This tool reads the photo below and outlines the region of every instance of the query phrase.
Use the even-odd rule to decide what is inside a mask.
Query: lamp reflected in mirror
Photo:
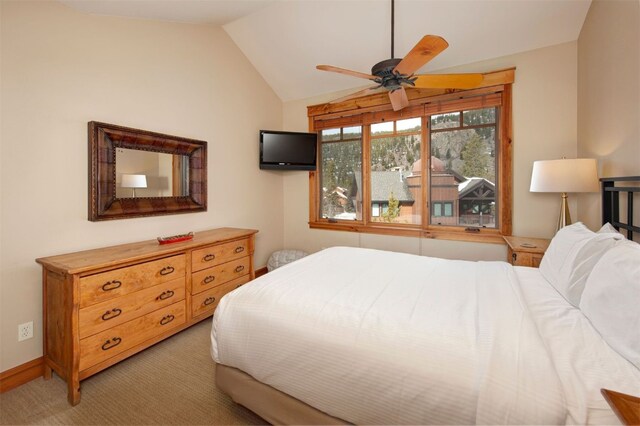
[[[135,193],[136,188],[147,188],[147,180],[145,175],[123,174],[120,187],[124,188],[128,188],[132,189],[132,198],[136,198],[136,191]]]
[[[189,157],[182,155],[177,155],[150,151],[121,148],[116,148],[116,198],[132,198],[132,192],[128,188],[145,188],[137,192],[133,197],[157,197],[188,196]],[[144,175],[146,179],[146,186],[142,187],[138,186],[134,187],[125,186],[125,179],[127,175],[136,176]]]

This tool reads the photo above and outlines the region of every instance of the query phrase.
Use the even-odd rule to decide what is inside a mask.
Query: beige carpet
[[[66,424],[99,425],[115,424],[128,425],[155,424],[177,424],[192,425],[201,424],[234,425],[265,424],[264,420],[234,402],[215,387],[214,379],[215,369],[210,354],[210,319],[204,321],[108,369],[81,382],[81,403],[75,407],[70,406],[66,399],[66,383],[56,375],[49,381],[38,379],[0,395],[0,424]]]

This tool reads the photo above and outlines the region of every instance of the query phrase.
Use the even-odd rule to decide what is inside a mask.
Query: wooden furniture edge
[[[268,272],[268,268],[265,266],[260,268],[259,268],[255,270],[255,278],[257,278],[261,276],[266,274]]]
[[[640,425],[640,398],[607,389],[602,388],[601,393],[618,418],[623,424],[630,425]]]
[[[511,236],[504,235],[503,237],[506,243],[512,250],[516,250],[520,252],[532,253],[536,254],[543,253],[547,250],[551,240],[543,238],[535,238]],[[527,247],[520,245],[516,245],[516,240],[527,240],[532,241],[536,243],[536,247]]]
[[[43,376],[44,364],[44,357],[40,357],[0,373],[0,393],[3,393]]]
[[[75,252],[62,255],[57,255],[37,258],[36,262],[47,267],[47,269],[66,274],[81,274],[87,271],[98,272],[99,269],[109,269],[115,266],[124,266],[157,257],[158,258],[164,257],[193,248],[203,246],[202,239],[207,237],[210,232],[218,229],[236,233],[237,235],[231,236],[226,238],[222,237],[208,241],[203,245],[213,245],[222,241],[233,241],[249,237],[260,231],[253,229],[227,228],[219,228],[211,230],[207,230],[195,232],[195,236],[193,240],[173,244],[159,245],[156,240],[148,240],[105,247],[87,250],[82,250]],[[89,256],[91,253],[106,252],[107,250],[118,251],[125,249],[133,250],[137,248],[143,248],[147,250],[131,256],[125,260],[120,259],[93,263],[89,266],[81,266],[69,267],[64,264],[64,259],[82,253]]]

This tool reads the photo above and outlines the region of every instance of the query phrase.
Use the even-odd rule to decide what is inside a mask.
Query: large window
[[[372,221],[408,224],[421,224],[421,167],[420,163],[421,153],[421,117],[402,120],[377,123],[370,125],[370,201],[372,205]],[[381,213],[378,206],[383,206]]]
[[[497,107],[492,107],[430,115],[430,142],[431,150],[430,187],[430,199],[433,206],[431,223],[439,225],[458,226],[472,226],[496,228],[497,160],[496,152],[497,148],[496,138],[497,132]],[[437,206],[446,200],[455,200],[451,215],[439,214]]]
[[[397,112],[386,107],[387,97],[375,95],[358,104],[353,101],[309,107],[311,130],[318,131],[320,146],[320,168],[310,174],[310,226],[316,228],[457,239],[501,241],[501,235],[510,235],[511,229],[511,84],[505,84],[465,92],[432,94],[421,99],[413,98],[409,107]],[[513,78],[512,70],[498,73],[509,83]]]
[[[343,128],[322,130],[320,134],[321,178],[322,185],[321,190],[321,218],[337,220],[358,220],[362,218],[361,206],[358,202],[358,184],[362,178],[362,126],[357,126]]]

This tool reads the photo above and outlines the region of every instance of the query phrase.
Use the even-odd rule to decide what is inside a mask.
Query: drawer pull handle
[[[217,299],[213,296],[211,296],[204,300],[203,305],[206,306],[207,306],[215,302],[216,300]]]
[[[166,291],[165,291],[159,295],[156,299],[159,300],[165,300],[172,297],[175,294],[174,291],[170,290]]]
[[[102,315],[102,320],[106,321],[114,318],[118,316],[122,313],[122,310],[118,308],[114,308],[116,309],[109,310]]]
[[[210,275],[206,277],[205,277],[203,281],[206,284],[208,284],[214,281],[216,276]]]
[[[208,254],[203,257],[203,261],[207,262],[215,259],[215,255],[213,254]]]
[[[165,325],[171,322],[175,319],[175,316],[171,314],[164,317],[160,320],[160,325]]]
[[[109,350],[110,349],[120,344],[122,340],[122,339],[118,337],[114,337],[113,339],[108,339],[101,347],[103,351]]]
[[[240,253],[244,251],[246,249],[242,246],[239,246],[235,248],[235,253]]]
[[[512,263],[515,263],[517,260],[517,253],[512,253]]]
[[[175,270],[175,268],[170,266],[166,266],[168,267],[163,267],[160,272],[160,275],[167,275],[173,273]]]
[[[102,290],[104,291],[108,291],[113,290],[119,288],[122,284],[122,282],[118,280],[112,280],[114,281],[109,281],[103,285],[102,286]]]
[[[242,265],[240,265],[235,268],[235,272],[238,273],[244,270],[245,267]]]

